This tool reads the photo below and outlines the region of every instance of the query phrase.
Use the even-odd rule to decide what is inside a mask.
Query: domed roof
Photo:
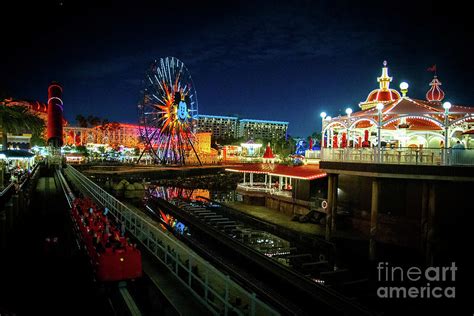
[[[445,95],[445,94],[440,87],[442,84],[437,78],[436,74],[430,84],[431,87],[426,94],[426,99],[431,102],[439,102],[443,100]]]
[[[388,76],[388,70],[387,63],[388,62],[384,61],[381,76],[376,79],[379,83],[379,89],[376,89],[370,92],[365,102],[358,103],[362,110],[369,109],[376,106],[377,103],[386,103],[390,102],[395,101],[401,98],[401,96],[399,92],[393,89],[389,89],[389,85],[393,78]]]
[[[400,95],[397,91],[393,89],[387,90],[376,89],[371,92],[368,96],[366,102],[389,102],[394,101],[400,99]]]

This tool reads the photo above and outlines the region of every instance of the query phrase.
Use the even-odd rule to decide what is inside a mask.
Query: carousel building
[[[440,163],[446,162],[446,155],[450,149],[459,146],[466,148],[474,148],[474,141],[471,137],[474,129],[474,107],[456,105],[452,105],[448,102],[443,102],[445,94],[441,87],[441,83],[435,74],[426,95],[426,100],[415,99],[408,96],[408,83],[400,83],[400,93],[389,86],[393,78],[389,76],[386,60],[384,62],[381,76],[377,78],[380,87],[370,92],[366,100],[359,103],[360,110],[353,113],[350,108],[346,110],[346,115],[332,118],[321,112],[323,142],[322,151],[323,159],[338,160],[364,160],[363,156],[367,154],[378,153],[378,159],[385,159],[395,162],[408,162],[415,157],[417,162]],[[374,161],[377,155],[365,158]]]

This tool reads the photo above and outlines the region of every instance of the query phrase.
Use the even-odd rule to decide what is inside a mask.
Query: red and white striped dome
[[[400,99],[400,95],[397,91],[393,89],[387,90],[376,89],[371,92],[368,96],[366,101],[364,102],[389,102],[394,101]]]
[[[440,86],[443,84],[437,79],[437,76],[434,76],[434,77],[430,84],[429,84],[431,87],[426,94],[426,99],[431,102],[439,102],[443,100],[445,96],[445,93],[441,90]]]
[[[369,94],[365,102],[358,103],[360,107],[364,110],[375,107],[377,103],[386,103],[390,102],[395,101],[401,98],[400,93],[394,89],[390,89],[389,85],[392,80],[392,77],[389,77],[388,72],[387,62],[384,60],[381,76],[376,79],[379,83],[379,89],[372,90]]]

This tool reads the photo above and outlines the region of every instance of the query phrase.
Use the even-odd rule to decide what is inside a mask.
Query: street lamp
[[[408,83],[404,82],[403,81],[400,85],[400,89],[402,93],[402,96],[405,97],[406,97],[406,96],[408,89],[409,86]]]
[[[451,103],[449,102],[445,102],[443,103],[443,107],[445,110],[444,120],[445,134],[445,140],[444,157],[444,161],[446,165],[448,156],[447,154],[448,142],[448,131],[449,133],[448,123],[449,117],[448,119],[449,110],[451,107]]]
[[[324,121],[327,116],[327,113],[326,112],[322,112],[321,111],[320,116],[322,119],[322,125],[321,142],[321,149],[325,146],[323,146],[324,144]]]
[[[350,132],[350,126],[351,122],[350,117],[352,113],[352,109],[347,107],[345,111],[348,117],[348,124],[347,135],[348,137],[347,138],[349,142],[351,137]],[[353,141],[353,146],[354,144],[354,139]]]
[[[378,103],[376,106],[376,108],[378,112],[378,125],[377,127],[378,131],[377,135],[378,139],[378,160],[380,163],[381,151],[381,128],[382,114],[382,110],[384,106],[382,103]]]

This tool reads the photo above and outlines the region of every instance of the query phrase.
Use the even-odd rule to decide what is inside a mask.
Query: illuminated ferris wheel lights
[[[184,158],[189,156],[189,151],[194,139],[195,122],[198,112],[196,95],[190,74],[184,64],[179,60],[173,57],[167,57],[153,63],[146,74],[148,79],[144,83],[143,101],[139,103],[140,123],[141,132],[147,144],[147,148],[152,148],[151,154],[162,163],[172,163],[185,164]]]

